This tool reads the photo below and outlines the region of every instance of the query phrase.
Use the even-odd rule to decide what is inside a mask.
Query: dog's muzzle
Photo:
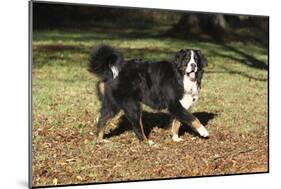
[[[191,80],[195,80],[196,76],[197,68],[197,64],[192,62],[192,63],[189,64],[187,69],[186,70],[186,74]]]
[[[192,80],[195,80],[196,76],[196,74],[195,70],[192,70],[192,71],[185,74]]]

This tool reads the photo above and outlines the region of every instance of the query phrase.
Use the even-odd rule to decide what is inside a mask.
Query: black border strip
[[[268,121],[267,121],[268,123],[267,128],[268,140],[267,138],[268,144],[268,152],[267,156],[268,158],[268,162],[267,166],[268,164],[267,170],[268,168],[268,174],[270,171],[270,152],[269,154],[270,150],[270,136],[269,138],[270,134],[270,107],[269,109],[270,104],[270,100],[269,98],[270,94],[269,90],[270,92],[270,17],[268,17],[268,52],[267,56],[268,60],[268,72],[267,79],[268,85],[267,90],[268,88],[267,94],[268,108],[267,106],[268,110],[268,116],[267,114]]]
[[[246,175],[263,174],[270,173],[270,139],[269,134],[270,136],[270,131],[269,127],[270,123],[270,107],[269,109],[270,101],[269,97],[270,83],[270,61],[269,57],[270,41],[270,17],[266,15],[242,14],[234,13],[212,12],[197,11],[183,10],[179,10],[155,8],[139,7],[134,7],[111,5],[104,5],[84,3],[57,2],[51,1],[29,0],[29,10],[28,45],[29,54],[28,57],[29,61],[28,68],[29,73],[28,74],[28,98],[29,102],[28,107],[28,118],[29,116],[28,123],[28,138],[29,136],[28,142],[29,146],[28,151],[29,149],[28,159],[29,159],[28,163],[29,167],[28,174],[28,188],[52,188],[57,187],[80,186],[90,185],[107,184],[123,183],[138,182],[150,181],[173,180],[180,179],[212,177],[233,176]],[[104,182],[84,183],[76,184],[54,185],[36,186],[32,186],[32,49],[33,15],[33,3],[59,4],[68,5],[94,6],[101,7],[118,8],[137,9],[162,10],[180,12],[187,12],[209,14],[221,14],[239,16],[243,16],[268,17],[268,74],[267,78],[268,86],[267,88],[268,92],[268,99],[267,97],[268,103],[268,123],[267,127],[268,135],[268,151],[267,155],[268,159],[267,165],[267,171],[263,172],[258,172],[240,173],[211,175],[193,176],[181,177],[159,178],[154,179],[134,180],[115,181],[109,182]]]
[[[34,2],[30,1],[28,3],[28,19],[29,17],[28,24],[28,62],[29,60],[28,67],[28,187],[31,188],[32,188],[32,46],[33,26],[33,3]]]

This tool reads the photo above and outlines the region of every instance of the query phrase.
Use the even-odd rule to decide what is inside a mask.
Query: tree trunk
[[[186,36],[209,36],[213,38],[220,39],[228,28],[228,25],[224,15],[220,14],[183,14],[176,25],[174,26],[173,31],[177,33],[182,33]]]

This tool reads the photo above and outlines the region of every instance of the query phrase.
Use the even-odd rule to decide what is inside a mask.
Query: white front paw
[[[98,139],[97,142],[100,143],[110,143],[112,141],[105,139]]]
[[[149,146],[153,146],[155,144],[152,140],[148,140],[148,142]]]
[[[178,135],[173,135],[172,138],[173,141],[178,142],[183,141],[183,139],[178,137]]]
[[[150,147],[158,148],[160,146],[158,144],[153,142],[152,140],[149,140],[147,141]]]
[[[209,136],[209,134],[206,128],[202,125],[200,127],[196,129],[197,131],[200,135],[200,136],[205,137],[205,138]]]

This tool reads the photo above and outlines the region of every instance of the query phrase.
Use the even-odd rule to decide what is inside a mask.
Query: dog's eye
[[[190,55],[187,55],[186,58],[186,60],[190,60]]]

